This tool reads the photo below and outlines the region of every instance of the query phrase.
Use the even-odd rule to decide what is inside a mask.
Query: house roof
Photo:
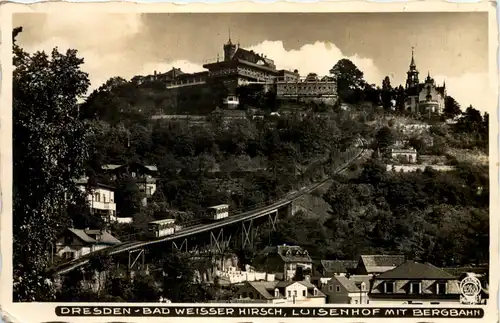
[[[233,57],[233,59],[238,59],[246,61],[251,63],[256,64],[262,63],[264,66],[273,68],[274,66],[274,61],[270,59],[251,50],[247,50],[242,48],[238,48],[238,49]]]
[[[350,270],[356,268],[358,263],[357,261],[349,260],[321,260],[320,262],[322,267],[324,268],[325,272],[332,273],[346,273]]]
[[[416,86],[406,89],[406,94],[409,96],[415,96],[419,94],[421,90],[422,90],[426,87],[426,83],[419,83],[417,88],[417,86]],[[435,86],[436,91],[442,95],[444,95],[445,89],[445,87],[443,86]]]
[[[268,246],[264,248],[263,253],[267,254],[272,253],[276,253],[286,262],[307,262],[309,263],[313,261],[306,250],[299,246],[278,245],[280,246]]]
[[[87,229],[83,230],[79,229],[70,228],[67,230],[79,238],[84,242],[90,244],[110,244],[112,245],[117,244],[122,242],[117,239],[104,229],[103,231],[96,229]],[[98,239],[99,235],[101,237]]]
[[[274,293],[272,294],[268,291],[272,291],[271,292],[275,289],[278,282],[277,281],[269,282],[262,282],[255,281],[251,282],[247,283],[254,288],[257,292],[267,299],[273,299],[274,297]]]
[[[392,280],[403,279],[433,280],[442,279],[454,279],[455,277],[441,269],[434,266],[428,263],[423,264],[413,261],[407,261],[393,269],[383,273],[377,276],[376,279],[380,280],[384,279],[394,279]]]
[[[110,190],[114,190],[115,188],[114,186],[98,182],[94,184],[93,185],[93,186],[103,188]],[[73,181],[79,186],[86,186],[88,183],[88,178],[81,178]]]
[[[361,255],[360,260],[364,265],[368,272],[377,273],[381,273],[392,269],[404,263],[405,259],[404,255]]]
[[[336,279],[338,283],[339,283],[350,293],[359,292],[360,290],[355,281],[348,278],[344,276],[335,276],[334,279]]]
[[[266,281],[259,281],[247,282],[251,286],[266,299],[274,299],[274,291],[276,288],[281,289],[285,288],[296,283],[298,283],[304,286],[309,290],[316,288],[317,290],[317,295],[313,295],[312,293],[308,293],[308,297],[323,297],[326,295],[320,291],[317,287],[308,281],[274,281],[270,282]],[[280,293],[281,297],[283,295]]]
[[[120,165],[112,164],[108,164],[106,165],[102,165],[101,169],[102,168],[104,170],[115,170],[119,168],[127,166],[128,165]],[[142,167],[154,172],[158,170],[156,165],[143,165],[139,163],[131,163],[130,166],[135,165]]]

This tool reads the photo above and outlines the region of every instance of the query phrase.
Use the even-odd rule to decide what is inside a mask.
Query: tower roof
[[[412,47],[412,53],[410,66],[410,70],[414,70],[416,69],[416,65],[414,57],[414,47]]]

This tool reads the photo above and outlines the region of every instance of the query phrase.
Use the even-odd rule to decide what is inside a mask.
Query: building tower
[[[224,52],[224,61],[230,61],[233,57],[236,52],[236,45],[232,43],[231,39],[230,30],[229,31],[229,38],[228,43],[227,43],[223,46]]]
[[[418,77],[419,73],[417,69],[416,70],[416,66],[414,58],[414,47],[412,47],[412,54],[410,66],[409,70],[407,73],[406,89],[408,89],[416,86],[420,83]]]

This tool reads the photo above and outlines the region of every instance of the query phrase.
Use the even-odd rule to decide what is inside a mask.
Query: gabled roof
[[[142,167],[150,171],[155,172],[158,170],[156,165],[145,165],[138,163],[131,163],[128,165],[121,165],[111,164],[103,165],[100,167],[104,170],[115,170],[124,167],[128,166],[132,166],[136,165],[137,166]]]
[[[112,245],[122,243],[108,232],[104,230],[103,231],[96,229],[87,229],[83,230],[79,229],[69,228],[67,230],[76,236],[84,242],[90,244],[108,244]],[[101,237],[98,239],[99,235]]]
[[[302,248],[303,247],[297,246],[280,245],[278,246],[267,246],[263,251],[264,254],[276,253],[286,262],[313,262],[307,251]]]
[[[361,255],[360,260],[364,265],[368,273],[381,273],[392,269],[404,263],[405,259],[404,255]]]
[[[274,66],[274,61],[254,52],[255,51],[247,50],[242,48],[238,48],[238,49],[233,57],[233,59],[238,59],[246,61],[254,64],[258,64],[260,63],[265,66],[273,68]]]
[[[266,281],[258,281],[246,282],[251,286],[260,294],[267,299],[274,299],[274,292],[276,288],[281,289],[279,297],[285,297],[283,290],[284,289],[296,283],[300,284],[304,286],[308,289],[308,297],[325,297],[325,294],[320,291],[317,287],[308,281],[304,280],[305,281],[274,281],[270,282]],[[314,290],[315,287],[317,290],[317,295],[313,295],[312,293],[309,293],[309,290]]]
[[[334,276],[333,279],[335,279],[345,288],[348,293],[353,293],[360,292],[361,290],[361,285],[364,281],[365,285],[365,291],[369,291],[370,289],[370,281],[371,277],[367,275],[362,275],[358,276],[352,276],[348,278],[349,277],[343,276]]]
[[[325,272],[332,273],[346,273],[350,270],[354,269],[357,267],[358,261],[350,260],[321,260],[320,262],[322,267],[324,268]]]
[[[406,279],[425,280],[454,279],[455,277],[441,269],[434,266],[428,263],[423,264],[413,261],[406,261],[406,262],[393,269],[388,271],[381,274],[376,277],[377,280],[388,280],[386,279],[395,280],[401,279],[408,280]]]

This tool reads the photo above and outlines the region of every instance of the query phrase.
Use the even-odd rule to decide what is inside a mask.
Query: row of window
[[[97,193],[94,193],[94,201],[97,202],[101,202],[101,194],[99,192],[95,192]],[[109,202],[113,203],[114,202],[112,197],[111,196],[107,202],[106,194],[102,194],[102,202],[105,203]]]
[[[408,290],[407,290],[409,294],[421,294],[422,292],[422,283],[420,282],[411,282],[410,281]],[[439,282],[435,284],[435,293],[439,295],[447,294],[446,293],[446,282]],[[384,285],[384,293],[388,294],[395,293],[396,289],[395,286],[396,282],[385,282]]]

